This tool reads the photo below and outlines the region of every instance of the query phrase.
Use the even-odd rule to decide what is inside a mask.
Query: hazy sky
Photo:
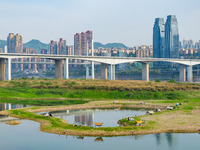
[[[166,19],[167,15],[173,14],[178,18],[180,39],[186,38],[187,39],[200,40],[200,0],[0,0],[0,39],[6,39],[9,32],[18,33],[23,35],[24,43],[32,39],[38,39],[46,44],[51,40],[57,40],[61,37],[67,40],[67,44],[73,44],[73,35],[78,32],[89,30],[93,30],[94,40],[104,43],[121,42],[128,46],[132,46],[146,44],[152,44],[152,33],[154,21],[156,17],[162,17]]]

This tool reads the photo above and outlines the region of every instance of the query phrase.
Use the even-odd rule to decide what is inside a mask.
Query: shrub
[[[52,85],[52,83],[51,82],[47,82],[44,84],[48,85]]]
[[[61,86],[57,85],[54,87],[58,89],[58,88]]]
[[[161,82],[160,79],[155,79],[155,82]]]
[[[170,83],[175,83],[174,79],[171,79],[167,82]]]

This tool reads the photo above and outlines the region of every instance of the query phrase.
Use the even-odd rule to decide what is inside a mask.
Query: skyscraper
[[[62,38],[61,37],[58,43],[58,54],[62,55],[66,55],[67,54],[66,51],[66,40],[62,40],[64,39]]]
[[[76,33],[74,36],[74,55],[81,55],[81,34],[80,33]]]
[[[85,32],[82,32],[81,35],[81,55],[86,55],[87,53],[87,36]]]
[[[16,34],[14,37],[14,40],[15,44],[14,42],[15,46],[15,53],[23,53],[23,39],[21,35],[20,34]]]
[[[165,58],[179,58],[179,39],[178,24],[177,19],[175,15],[171,15],[167,16],[167,18],[165,26]]]
[[[92,40],[92,31],[88,30],[87,32],[77,33],[74,35],[74,51],[75,55],[87,55],[87,42]],[[92,46],[91,45],[91,41],[89,45],[88,46],[90,50]]]
[[[7,38],[7,47],[8,53],[23,53],[23,39],[21,35],[19,34],[14,35],[14,33],[10,33],[8,37]]]
[[[7,43],[8,53],[14,53],[15,52],[14,39],[14,33],[10,33],[8,37],[7,38]]]
[[[52,54],[58,54],[57,42],[52,40],[49,44],[49,53]]]
[[[74,46],[72,45],[68,45],[67,48],[67,55],[74,55]]]
[[[155,21],[153,31],[153,57],[156,58],[163,58],[165,57],[164,53],[165,49],[165,27],[164,18],[156,18]]]
[[[7,38],[7,52],[10,53],[23,53],[23,40],[22,35],[19,34],[19,33],[15,35],[13,34],[15,33],[10,33]],[[14,67],[14,69],[18,69],[18,66],[22,71],[23,69],[23,64],[12,64],[12,67]],[[12,59],[12,61],[14,61],[23,62],[23,58],[20,58],[16,59]]]
[[[88,48],[90,52],[92,49],[92,44],[93,36],[93,32],[89,30],[86,32],[86,36],[88,43]]]

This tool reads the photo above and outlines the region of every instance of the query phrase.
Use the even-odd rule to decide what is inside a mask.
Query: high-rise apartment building
[[[69,45],[68,47],[67,45],[67,55],[74,55],[74,46],[73,45]]]
[[[155,21],[153,31],[153,57],[156,58],[163,58],[165,57],[164,53],[165,49],[165,25],[164,18],[156,18]]]
[[[15,49],[14,40],[14,33],[10,33],[8,37],[7,38],[7,43],[8,53],[15,53]]]
[[[67,54],[66,49],[66,40],[62,40],[64,39],[62,38],[61,37],[58,43],[58,54],[62,55],[66,55]]]
[[[7,38],[7,52],[10,53],[23,53],[23,40],[22,35],[19,34],[19,33],[15,35],[13,34],[15,33],[10,33]],[[12,64],[12,67],[15,69],[21,68],[19,69],[23,70],[23,64]],[[23,58],[20,58],[16,59],[12,59],[12,61],[21,62],[23,62]]]
[[[58,54],[58,49],[57,42],[52,40],[49,44],[49,53],[52,54],[56,54],[54,55]]]
[[[21,35],[19,34],[14,35],[14,33],[10,33],[8,37],[7,38],[7,47],[8,53],[23,53],[23,39]]]
[[[66,49],[66,40],[63,40],[63,38],[60,38],[58,42],[52,40],[51,42],[50,40],[49,47],[49,54],[60,55],[66,55],[67,54]]]
[[[74,55],[81,55],[81,34],[80,33],[76,33],[74,36]]]
[[[88,43],[88,48],[90,52],[92,49],[92,44],[93,36],[93,32],[89,30],[86,32],[86,36]]]
[[[166,17],[168,18],[167,19],[165,25],[165,58],[179,58],[179,36],[178,27],[178,23],[177,19],[175,15],[170,15]]]
[[[23,53],[23,39],[21,35],[20,34],[16,34],[14,37],[15,47],[15,53]]]
[[[85,32],[82,32],[81,35],[81,55],[87,55],[87,36]]]
[[[93,36],[92,38],[92,31],[90,31],[88,30],[87,32],[77,33],[74,35],[74,51],[75,55],[87,55],[87,43],[92,40]],[[88,45],[88,48],[91,49],[92,45],[91,46],[91,41]]]

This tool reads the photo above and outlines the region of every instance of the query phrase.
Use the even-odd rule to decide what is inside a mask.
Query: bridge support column
[[[185,82],[186,80],[186,69],[185,65],[180,65],[179,68],[179,81],[181,82]]]
[[[0,59],[0,80],[5,80],[5,59]]]
[[[55,78],[62,79],[62,60],[55,60]]]
[[[11,80],[11,58],[7,58],[9,59],[6,59],[6,63],[5,72],[6,80]]]
[[[109,80],[115,80],[115,64],[111,64],[109,67]]]
[[[64,79],[69,79],[69,68],[68,59],[67,57],[64,61]]]
[[[149,63],[142,63],[142,80],[147,81],[149,81]]]
[[[86,79],[95,79],[94,68],[94,63],[92,60],[91,64],[87,64],[86,67]]]
[[[192,66],[187,66],[187,82],[193,82],[193,73]]]
[[[93,81],[95,79],[94,68],[94,62],[92,60],[92,73],[91,73]]]
[[[91,78],[89,76],[89,65],[86,65],[86,79],[87,79]]]
[[[107,74],[108,70],[107,69],[107,64],[101,63],[101,79],[106,79],[107,80],[108,79]]]

